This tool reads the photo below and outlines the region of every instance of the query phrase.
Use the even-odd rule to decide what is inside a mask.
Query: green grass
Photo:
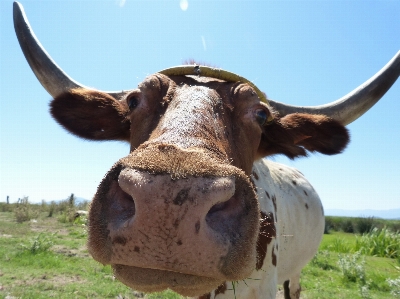
[[[318,253],[310,263],[303,269],[301,278],[302,292],[302,298],[395,298],[391,292],[394,289],[388,283],[387,279],[396,279],[400,277],[400,265],[396,259],[360,255],[360,259],[351,264],[352,269],[359,267],[363,269],[358,273],[363,273],[364,278],[357,277],[357,273],[353,274],[344,274],[339,260],[346,259],[352,261],[355,253],[354,247],[356,246],[357,238],[354,234],[339,232],[334,232],[323,237]],[[367,292],[362,293],[361,288],[367,289]],[[364,265],[361,259],[365,261]]]
[[[109,266],[104,266],[94,261],[90,256],[86,248],[86,231],[83,223],[60,222],[56,211],[53,217],[48,217],[48,211],[40,210],[37,206],[38,219],[17,223],[14,211],[1,212],[8,209],[2,207],[0,211],[0,298],[11,296],[17,298],[138,298],[144,295],[130,289],[113,278],[113,273]],[[400,292],[400,268],[400,263],[397,258],[393,258],[361,255],[354,258],[355,249],[360,236],[348,233],[331,231],[330,234],[324,235],[318,254],[303,270],[301,278],[302,292],[301,297],[305,299],[328,298],[399,298]],[[183,298],[171,291],[146,295],[146,298],[155,299],[162,298],[175,299]],[[355,267],[361,267],[356,274],[345,274],[339,261],[348,263],[349,271],[353,271]],[[390,285],[389,279],[398,283],[396,292],[396,284]]]
[[[115,298],[120,295],[124,298],[136,298],[134,292],[122,284],[115,281],[110,266],[105,267],[91,259],[86,249],[86,234],[82,225],[76,225],[61,223],[54,218],[46,218],[38,219],[36,223],[30,222],[16,223],[12,213],[0,213],[0,298],[4,298],[8,295],[20,298]],[[53,246],[48,247],[49,240]],[[35,250],[31,248],[42,248]]]

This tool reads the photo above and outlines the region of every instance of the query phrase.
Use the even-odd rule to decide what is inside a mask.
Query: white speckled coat
[[[324,227],[324,217],[323,208],[318,195],[311,185],[297,169],[263,159],[255,162],[253,166],[253,173],[252,178],[256,186],[261,210],[265,214],[272,213],[274,218],[276,230],[276,237],[268,244],[262,268],[254,271],[247,280],[235,282],[226,282],[225,290],[217,290],[211,293],[209,297],[218,299],[233,298],[239,299],[262,298],[272,299],[276,297],[277,285],[290,279],[290,294],[292,299],[300,298],[300,286],[299,282],[301,269],[306,265],[315,254],[322,238]],[[276,254],[276,267],[273,260]]]

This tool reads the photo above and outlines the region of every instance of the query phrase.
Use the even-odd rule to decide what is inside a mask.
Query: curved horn
[[[27,19],[22,5],[17,2],[13,2],[13,11],[14,27],[21,48],[28,63],[41,84],[51,96],[56,97],[62,93],[74,88],[85,88],[92,89],[77,82],[68,76],[52,59],[37,39]],[[121,99],[127,92],[106,92],[117,99]]]
[[[324,105],[316,106],[294,106],[274,101],[269,98],[269,104],[283,116],[292,113],[300,113],[321,114],[326,115],[338,121],[343,125],[347,125],[354,121],[370,109],[391,87],[400,75],[400,50],[383,68],[367,81],[343,97],[333,102]]]

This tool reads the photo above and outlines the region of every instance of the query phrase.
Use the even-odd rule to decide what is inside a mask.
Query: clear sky
[[[108,1],[21,1],[34,31],[50,55],[72,78],[85,85],[105,90],[133,89],[148,75],[162,69],[181,64],[185,60],[192,58],[212,64],[250,79],[272,99],[296,105],[318,105],[338,99],[371,77],[400,50],[400,1],[265,1],[181,1],[177,0],[161,1],[114,0]],[[0,201],[4,202],[8,194],[12,202],[23,196],[29,196],[31,201],[64,199],[71,193],[90,200],[102,178],[116,160],[128,154],[129,148],[127,144],[116,142],[92,142],[80,140],[63,130],[48,114],[48,104],[51,98],[39,83],[29,67],[19,47],[14,31],[12,17],[12,1],[0,0],[0,70],[1,190]],[[351,130],[352,140],[345,153],[335,156],[314,155],[293,161],[278,157],[272,159],[299,168],[318,191],[326,209],[391,209],[400,207],[400,79],[383,98],[365,115],[347,127]]]

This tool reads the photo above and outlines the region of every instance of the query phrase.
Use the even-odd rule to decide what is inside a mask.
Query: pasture
[[[84,218],[74,219],[74,211],[86,208],[85,204],[75,205],[73,196],[59,203],[32,205],[27,200],[18,205],[0,203],[0,298],[174,298],[183,298],[172,292],[166,292],[147,295],[131,290],[115,279],[109,266],[104,266],[96,262],[90,257],[86,248],[86,227]],[[400,298],[400,237],[399,233],[400,221],[387,221],[369,218],[361,218],[327,217],[328,234],[325,234],[317,255],[303,270],[301,279],[302,289],[302,298]],[[363,236],[359,235],[361,230],[365,230]],[[246,280],[234,283],[246,283]]]

